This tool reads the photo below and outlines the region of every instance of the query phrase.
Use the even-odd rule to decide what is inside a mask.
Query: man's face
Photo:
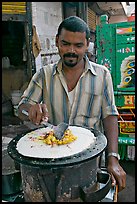
[[[86,37],[86,33],[77,32],[73,32],[62,29],[61,34],[57,37],[56,38],[56,46],[58,47],[60,58],[61,56],[64,65],[68,67],[73,67],[77,65],[83,58],[86,51],[88,47],[88,43]]]

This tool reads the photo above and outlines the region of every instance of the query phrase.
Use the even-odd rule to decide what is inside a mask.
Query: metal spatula
[[[57,139],[61,140],[63,138],[65,130],[68,128],[69,124],[63,122],[62,121],[59,125],[55,126],[54,125],[44,121],[43,120],[40,124],[45,126],[48,127],[49,127],[54,130],[54,134]],[[22,109],[22,113],[26,115],[27,117],[29,115],[27,111],[23,110]]]

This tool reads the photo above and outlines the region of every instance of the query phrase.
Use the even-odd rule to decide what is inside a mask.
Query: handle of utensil
[[[43,122],[39,123],[45,126],[47,126],[52,129],[54,128],[54,125],[51,124],[45,121],[41,121]]]
[[[22,110],[22,112],[24,115],[29,116],[28,112],[24,110]]]
[[[111,177],[109,173],[108,172],[104,172],[104,173],[100,171],[98,171],[97,174],[97,183],[101,183],[106,184],[103,187],[98,189],[94,191],[90,190],[86,190],[86,188],[84,187],[80,187],[80,197],[82,201],[87,202],[97,202],[101,200],[106,196],[109,191],[111,187]]]
[[[117,202],[118,194],[118,185],[116,184],[115,188],[114,199],[113,197],[113,202]]]

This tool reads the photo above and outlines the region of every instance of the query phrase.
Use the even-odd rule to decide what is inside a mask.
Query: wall
[[[41,51],[39,55],[36,59],[36,68],[37,70],[42,66],[47,64],[56,62],[59,58],[58,51],[55,45],[55,37],[57,32],[58,26],[62,20],[62,2],[32,2],[32,13],[33,25],[37,26],[36,27],[36,29],[40,42],[42,51],[41,49]]]
[[[111,16],[109,19],[109,23],[114,23],[123,22],[127,22],[127,16],[120,15],[122,16],[118,15],[120,16]]]

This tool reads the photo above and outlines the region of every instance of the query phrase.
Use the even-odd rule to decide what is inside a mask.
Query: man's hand
[[[48,121],[48,116],[49,118],[48,111],[46,105],[47,104],[37,104],[33,105],[27,104],[22,104],[19,106],[18,117],[22,120],[29,120],[33,123],[37,125],[39,125],[41,121]],[[27,116],[21,112],[24,110],[28,112],[28,116]]]
[[[117,116],[107,116],[103,121],[104,126],[105,134],[108,140],[107,150],[109,152],[107,153],[112,152],[118,152],[118,125]],[[111,175],[112,181],[112,185],[118,184],[118,191],[120,191],[124,189],[126,185],[126,174],[122,167],[121,167],[117,158],[113,156],[109,156],[107,162],[107,169],[108,171]]]
[[[47,104],[34,104],[36,105],[32,105],[29,110],[29,120],[33,122],[34,124],[39,125],[41,121],[48,121],[48,116],[49,118],[48,113],[48,111],[46,105]]]
[[[114,185],[118,184],[118,190],[119,192],[123,190],[125,188],[126,184],[126,174],[122,167],[120,165],[118,160],[116,160],[118,159],[114,157],[110,157],[109,156],[108,161],[107,169],[111,176],[112,182],[113,187]]]

